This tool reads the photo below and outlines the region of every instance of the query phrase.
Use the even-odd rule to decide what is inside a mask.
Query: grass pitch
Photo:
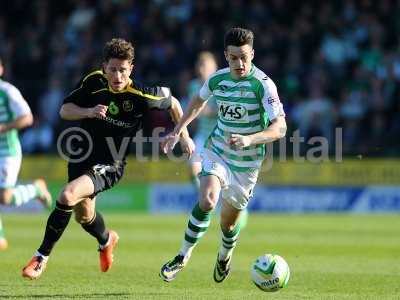
[[[247,227],[243,230],[234,256],[232,273],[226,281],[220,284],[213,283],[212,274],[219,242],[218,221],[216,215],[208,232],[195,250],[189,265],[180,273],[175,281],[166,284],[158,276],[160,265],[174,256],[179,247],[187,221],[187,215],[167,216],[129,214],[104,214],[108,226],[120,234],[120,242],[115,252],[115,262],[113,268],[106,274],[99,272],[97,247],[96,242],[72,220],[64,235],[54,250],[46,271],[38,281],[25,280],[20,275],[21,269],[41,242],[47,215],[22,215],[1,215],[10,246],[8,250],[0,253],[0,299],[235,299],[400,299],[400,219],[398,215],[250,215]],[[275,253],[285,257],[291,269],[291,277],[287,288],[275,293],[266,293],[259,290],[250,282],[249,267],[255,258],[264,253]]]

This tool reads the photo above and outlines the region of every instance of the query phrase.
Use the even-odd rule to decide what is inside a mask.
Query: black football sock
[[[92,219],[92,220],[87,223],[81,224],[82,228],[94,237],[95,237],[100,245],[104,245],[107,243],[109,235],[107,231],[106,231],[104,219],[100,213],[96,211]]]
[[[43,241],[38,250],[42,255],[48,256],[51,252],[55,244],[59,239],[63,233],[69,222],[73,210],[73,206],[64,205],[57,202],[54,210],[53,210],[48,218],[46,229]]]

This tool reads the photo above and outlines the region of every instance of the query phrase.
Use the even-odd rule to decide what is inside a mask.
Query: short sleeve
[[[209,79],[207,79],[204,83],[199,92],[199,96],[202,100],[207,101],[212,96],[212,92],[210,88],[209,87]]]
[[[10,100],[10,108],[13,113],[15,118],[19,118],[20,117],[31,113],[30,107],[26,101],[23,97],[21,93],[16,87],[13,86],[12,85],[8,91],[8,95]]]
[[[264,108],[267,114],[269,120],[272,120],[279,116],[285,116],[285,113],[277,91],[277,89],[275,83],[269,78],[267,77],[261,80],[264,92],[261,100]]]
[[[153,109],[158,109],[165,110],[171,108],[171,92],[169,88],[167,87],[154,86],[154,87],[143,86],[141,87],[136,87],[145,101],[146,101],[148,108]]]

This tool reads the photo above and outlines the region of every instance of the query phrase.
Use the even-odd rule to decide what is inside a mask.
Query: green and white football
[[[290,271],[289,267],[287,263],[281,256],[272,254],[265,254],[258,257],[251,266],[251,278],[255,285],[263,291],[268,292],[274,292],[278,290],[287,286],[290,275]]]

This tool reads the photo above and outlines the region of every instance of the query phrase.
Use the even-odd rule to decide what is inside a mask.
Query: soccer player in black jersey
[[[145,111],[150,108],[164,109],[169,111],[173,120],[176,124],[182,116],[182,109],[177,99],[172,96],[170,90],[164,87],[150,87],[138,86],[130,77],[133,67],[134,49],[131,43],[121,39],[113,39],[104,46],[103,69],[92,72],[83,78],[78,85],[65,99],[60,111],[60,116],[66,120],[80,120],[80,129],[87,132],[91,142],[81,138],[78,151],[72,151],[68,165],[68,183],[61,193],[54,209],[48,219],[43,242],[22,272],[23,276],[32,279],[37,279],[45,269],[48,258],[55,244],[59,239],[67,226],[73,211],[76,219],[88,233],[95,237],[99,243],[100,263],[101,272],[106,272],[111,268],[113,256],[112,252],[118,241],[118,236],[115,231],[107,230],[102,216],[95,208],[95,199],[97,194],[112,187],[121,179],[124,170],[126,153],[119,153],[123,143],[124,138],[134,136],[141,127]],[[182,135],[181,142],[182,150],[190,155],[194,149],[194,145],[186,130]],[[86,157],[77,157],[77,153],[91,153]]]

